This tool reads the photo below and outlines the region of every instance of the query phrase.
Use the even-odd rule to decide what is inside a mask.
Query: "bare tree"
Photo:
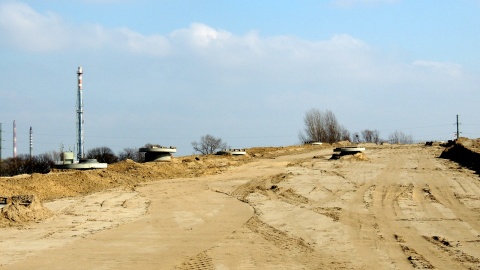
[[[335,116],[332,111],[328,110],[322,112],[317,109],[311,109],[306,112],[304,119],[305,128],[304,129],[304,133],[300,132],[299,135],[299,139],[304,142],[322,142],[333,143],[343,139],[349,138],[350,136],[349,132],[342,126],[338,122]]]
[[[97,159],[98,162],[111,164],[112,163],[118,162],[118,158],[109,147],[98,147],[96,148],[90,149],[87,153],[87,158],[90,159]]]
[[[304,142],[323,142],[326,137],[326,133],[323,120],[323,116],[321,112],[317,109],[311,109],[306,112],[304,119],[305,128],[304,129],[304,133],[300,132],[299,135],[299,139]]]
[[[123,160],[130,159],[136,162],[144,162],[145,160],[145,153],[141,152],[140,153],[138,148],[124,148],[122,152],[119,153],[119,160]]]
[[[44,155],[48,156],[51,160],[56,161],[62,160],[61,159],[61,153],[58,151],[53,150],[48,152],[47,152],[42,155]]]
[[[10,176],[22,174],[42,173],[44,174],[49,172],[54,166],[54,162],[49,154],[42,154],[36,156],[24,155],[20,155],[14,158],[9,158],[1,162],[0,176]]]
[[[379,143],[380,141],[380,134],[378,130],[372,130],[366,129],[362,131],[361,132],[363,141],[365,142],[374,143]]]
[[[145,144],[144,148],[161,147],[162,146],[158,144],[154,144],[148,143],[146,144]]]
[[[407,135],[400,131],[395,131],[389,135],[389,142],[393,144],[412,144],[413,142],[412,136],[411,135]]]
[[[354,143],[358,143],[362,142],[360,140],[360,136],[358,132],[354,132],[356,133],[353,133],[351,137],[351,141]]]
[[[43,154],[37,155],[30,159],[31,161],[31,165],[30,163],[32,173],[40,173],[44,174],[50,172],[50,170],[54,167],[55,163],[54,164],[54,159],[50,153],[45,153]]]
[[[195,141],[191,143],[193,148],[196,152],[199,152],[204,155],[208,154],[212,154],[216,152],[218,150],[227,148],[227,145],[224,141],[223,143],[221,138],[216,138],[213,136],[208,134],[203,136],[202,136],[199,142]]]
[[[350,131],[349,131],[345,128],[342,126],[341,127],[341,140],[346,141],[348,140],[349,141],[351,136]]]
[[[342,131],[344,128],[338,122],[335,115],[334,115],[332,111],[328,110],[325,113],[325,117],[327,129],[327,134],[328,142],[331,143],[336,142],[341,140]]]

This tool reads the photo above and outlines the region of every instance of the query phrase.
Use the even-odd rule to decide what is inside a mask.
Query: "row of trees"
[[[53,151],[51,152],[35,156],[25,155],[20,155],[14,158],[9,158],[4,160],[0,160],[0,176],[10,176],[23,174],[42,173],[48,173],[55,167],[55,161],[60,160],[60,153]],[[122,152],[120,152],[118,156],[108,147],[97,147],[86,151],[86,159],[96,159],[98,162],[110,164],[129,159],[139,163],[145,161],[145,153],[139,152],[139,148],[124,148]],[[200,142],[192,142],[193,149],[202,154],[210,154],[214,153],[218,150],[227,148],[227,144],[220,139],[210,135],[201,136]],[[156,146],[160,146],[148,143],[143,147],[148,148]]]
[[[328,110],[324,111],[324,112],[317,109],[311,109],[306,112],[304,119],[305,126],[304,131],[299,133],[299,140],[305,143],[312,142],[321,142],[332,143],[344,140],[348,140],[354,143],[359,143],[363,142],[368,143],[376,143],[389,142],[393,144],[409,144],[413,143],[412,135],[407,135],[400,131],[396,131],[390,134],[387,140],[381,139],[379,131],[367,129],[351,134],[345,127],[340,124],[332,111]],[[227,148],[227,144],[220,139],[208,134],[201,137],[200,141],[195,141],[191,143],[192,146],[195,151],[205,155],[208,154],[212,154],[221,149]]]
[[[0,160],[0,176],[10,176],[23,174],[42,173],[48,173],[55,167],[55,161],[60,161],[60,153],[55,151],[35,156],[25,155],[20,155],[14,158],[8,158],[4,160]],[[86,159],[96,159],[98,162],[110,164],[129,159],[139,163],[145,161],[145,153],[139,152],[139,148],[124,148],[122,152],[120,152],[118,156],[108,147],[97,147],[86,151]],[[218,150],[227,148],[227,144],[220,139],[210,135],[201,136],[200,142],[191,142],[194,150],[203,154],[210,154],[214,153]],[[156,146],[160,146],[148,143],[143,147],[148,148]]]
[[[50,154],[45,153],[40,155],[35,156],[25,155],[20,155],[14,158],[9,158],[4,160],[0,160],[0,176],[10,176],[23,174],[42,173],[48,173],[53,167],[55,163],[54,161],[54,157]]]
[[[381,139],[379,131],[367,129],[351,134],[344,126],[340,125],[332,111],[328,110],[323,112],[317,109],[311,109],[306,112],[304,119],[304,130],[299,132],[299,137],[300,141],[305,143],[314,142],[321,142],[332,143],[344,140],[348,140],[354,143],[359,143],[363,142],[368,143],[377,143],[388,142],[394,144],[409,144],[413,143],[412,135],[407,135],[400,131],[395,131],[388,136],[388,140]]]
[[[53,151],[52,152],[34,156],[26,155],[20,155],[14,158],[8,158],[4,160],[0,160],[0,176],[11,176],[23,174],[42,173],[42,174],[50,172],[55,167],[55,161],[60,160],[60,153]],[[97,159],[98,162],[110,164],[124,160],[129,159],[139,162],[144,162],[145,158],[144,153],[139,152],[139,148],[126,148],[117,156],[109,147],[99,147],[88,150],[86,154],[86,158],[91,159]],[[151,144],[147,144],[146,147],[151,146]]]
[[[343,126],[341,126],[333,112],[329,110],[323,111],[316,109],[311,109],[305,113],[304,122],[305,125],[304,130],[299,133],[299,138],[303,143],[314,142],[319,142],[332,143],[344,140],[348,140],[355,143],[365,142],[374,143],[389,142],[395,144],[408,144],[413,143],[412,135],[407,135],[400,131],[395,131],[388,136],[388,140],[381,139],[379,130],[366,129],[352,134]],[[22,155],[15,158],[9,158],[5,160],[0,160],[0,176],[11,176],[20,174],[43,173],[47,173],[55,166],[55,160],[59,160],[60,153],[52,152],[36,156]],[[110,164],[123,160],[130,159],[136,162],[145,162],[145,154],[140,152],[138,148],[126,148],[117,156],[109,147],[98,147],[87,151],[86,156],[89,159],[96,159],[98,162]],[[193,149],[201,154],[212,154],[219,150],[227,148],[227,142],[208,134],[201,137],[199,141],[195,141],[191,143]],[[156,145],[146,144],[145,147],[151,147]]]
[[[345,127],[340,124],[332,111],[328,110],[324,111],[324,112],[317,109],[311,109],[306,112],[304,119],[304,131],[299,133],[299,140],[305,143],[314,142],[321,142],[332,143],[344,140],[348,140],[354,143],[359,143],[363,142],[368,143],[376,143],[389,142],[393,144],[408,144],[413,143],[412,135],[407,135],[400,131],[396,131],[389,135],[388,140],[381,139],[379,131],[367,129],[351,134]],[[191,143],[194,150],[202,154],[212,154],[221,149],[227,148],[227,144],[220,139],[208,134],[201,137],[200,141],[195,141]]]

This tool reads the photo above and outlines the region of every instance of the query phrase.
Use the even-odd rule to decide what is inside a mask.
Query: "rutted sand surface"
[[[385,146],[367,147],[367,160],[346,159],[328,160],[333,150],[326,149],[272,158],[258,159],[238,167],[233,167],[218,175],[153,181],[136,186],[134,190],[117,189],[71,199],[58,200],[45,205],[57,215],[47,220],[21,229],[2,228],[0,244],[2,269],[133,269],[419,269],[480,269],[480,177],[472,171],[460,167],[455,163],[439,158],[440,147],[409,146]]]
[[[128,191],[121,189],[117,189],[104,192],[96,193],[88,196],[69,199],[63,199],[44,204],[46,207],[56,214],[56,216],[39,223],[29,224],[22,228],[11,227],[1,229],[0,249],[2,250],[2,256],[0,256],[0,265],[7,265],[14,262],[20,261],[26,257],[33,255],[48,249],[55,249],[60,248],[74,241],[119,225],[137,218],[145,214],[149,203],[145,197],[134,191]]]

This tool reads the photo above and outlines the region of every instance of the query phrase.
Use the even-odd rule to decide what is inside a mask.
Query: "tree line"
[[[299,132],[299,140],[304,143],[317,142],[332,143],[347,140],[353,143],[377,143],[375,144],[386,142],[394,144],[409,144],[413,143],[412,136],[399,131],[396,131],[388,135],[388,140],[382,139],[378,130],[366,129],[352,134],[342,125],[338,121],[333,112],[329,110],[323,111],[313,108],[306,112],[304,118],[304,130]]]
[[[49,153],[33,156],[27,155],[19,155],[14,158],[8,158],[0,161],[0,176],[11,176],[25,174],[40,173],[44,174],[50,172],[55,166],[55,161],[61,160],[61,152],[52,151]],[[108,147],[103,146],[91,149],[86,152],[86,159],[96,159],[98,162],[110,164],[129,159],[139,163],[145,162],[145,153],[139,151],[139,148],[125,148],[117,155]],[[221,149],[227,148],[227,144],[220,139],[210,135],[201,136],[200,142],[192,142],[192,146],[195,151],[205,155],[212,154]],[[160,147],[160,145],[148,143],[143,148]]]
[[[314,108],[307,111],[304,118],[304,130],[299,132],[299,138],[301,142],[306,143],[316,142],[333,143],[347,140],[353,143],[379,143],[388,142],[394,144],[409,144],[413,143],[412,136],[399,131],[396,131],[388,135],[388,140],[382,139],[378,130],[367,129],[351,134],[344,126],[340,124],[333,112],[329,110],[323,111]],[[54,151],[35,156],[25,155],[20,155],[14,158],[8,158],[4,160],[0,160],[0,176],[10,176],[22,174],[43,173],[48,173],[55,165],[55,161],[60,160],[60,153]],[[97,147],[87,151],[86,158],[91,159],[96,159],[98,162],[110,164],[128,159],[138,162],[145,162],[145,153],[139,152],[139,148],[125,148],[117,155],[108,147]],[[220,138],[208,134],[201,137],[199,141],[195,141],[191,143],[194,151],[204,155],[213,154],[219,150],[228,148],[227,143]],[[160,146],[148,143],[144,147],[148,147]]]
[[[26,155],[19,155],[15,158],[11,157],[0,161],[0,176],[11,176],[23,174],[41,173],[44,174],[49,173],[55,166],[55,161],[60,161],[60,153],[55,151],[34,156]],[[136,162],[144,162],[145,158],[144,153],[139,152],[139,148],[126,148],[117,156],[109,147],[96,147],[87,151],[86,156],[87,159],[96,159],[98,162],[110,164],[125,160],[130,159]],[[152,145],[150,144],[146,144],[146,148]]]

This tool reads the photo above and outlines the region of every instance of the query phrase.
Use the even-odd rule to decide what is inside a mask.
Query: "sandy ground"
[[[44,205],[54,213],[52,218],[18,227],[0,228],[0,269],[272,269],[480,269],[480,176],[474,172],[448,160],[438,158],[442,147],[409,146],[371,146],[364,152],[369,160],[351,159],[329,160],[333,149],[311,149],[307,152],[267,158],[257,158],[247,163],[230,167],[214,175],[143,182],[129,187],[119,187],[90,194],[51,201]]]

